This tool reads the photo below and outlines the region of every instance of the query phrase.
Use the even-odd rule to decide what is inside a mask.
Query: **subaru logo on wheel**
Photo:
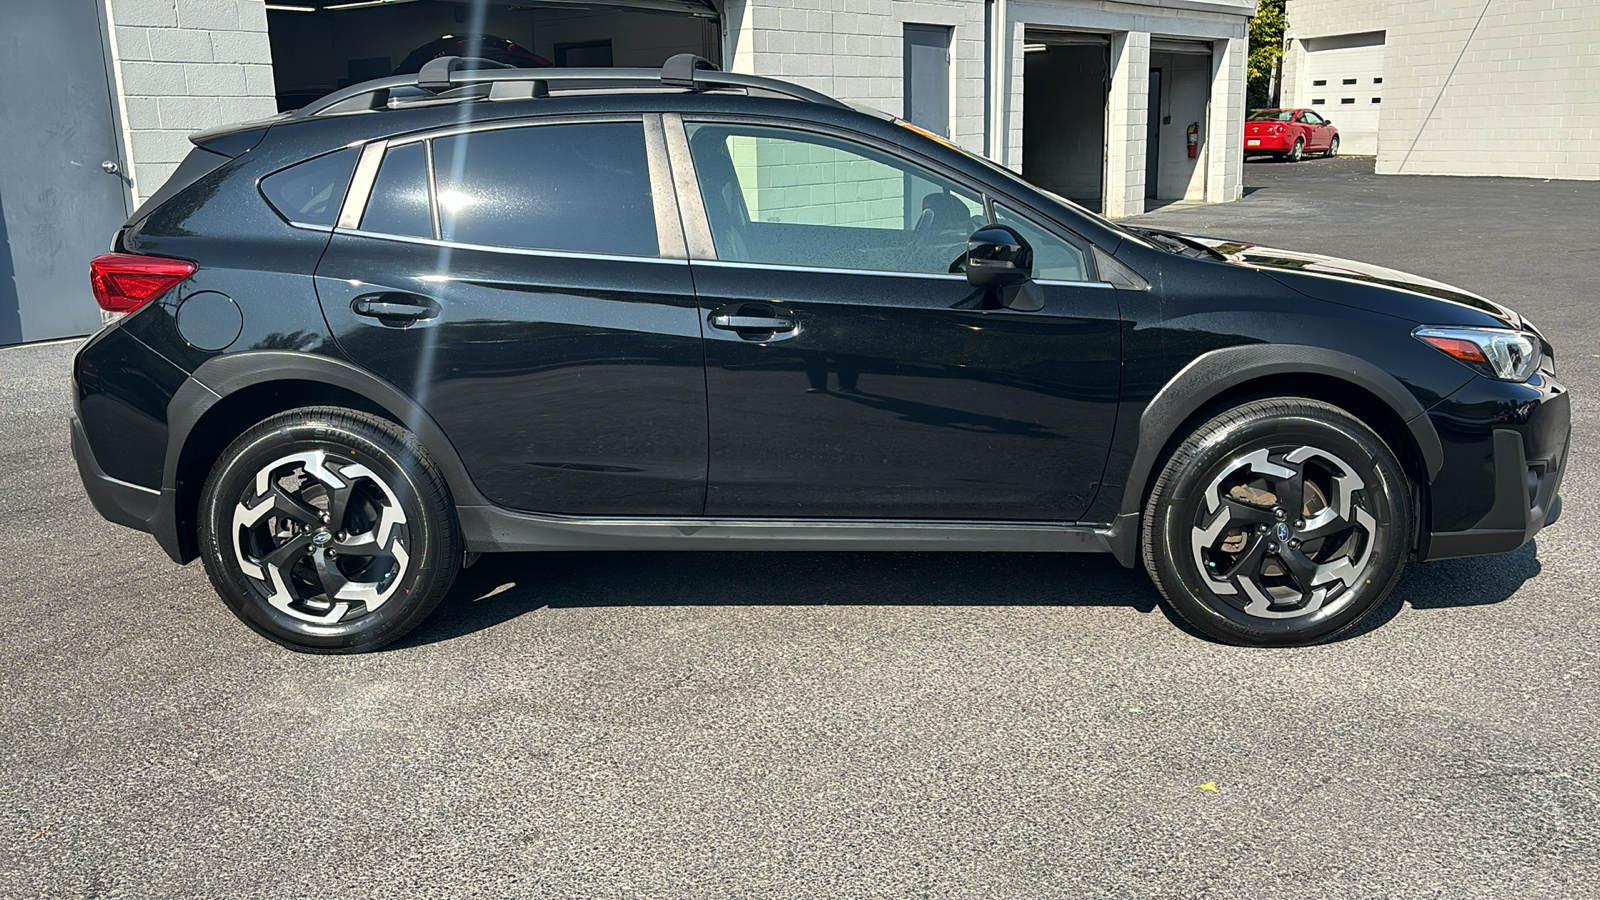
[[[1281,522],[1276,525],[1276,537],[1281,542],[1286,542],[1289,538],[1291,533],[1290,528],[1286,523]]]
[[[312,542],[318,546],[325,546],[331,541],[332,537],[331,532],[322,530],[315,533],[312,537]]]

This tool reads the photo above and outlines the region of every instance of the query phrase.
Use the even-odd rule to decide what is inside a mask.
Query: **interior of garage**
[[[1149,119],[1151,139],[1146,147],[1154,147],[1153,155],[1147,155],[1146,196],[1151,199],[1169,201],[1203,199],[1204,171],[1200,163],[1205,157],[1209,97],[1211,92],[1212,62],[1210,45],[1202,42],[1163,41],[1153,39],[1150,60],[1152,106]],[[1190,155],[1188,138],[1190,125],[1195,127],[1195,155]]]
[[[691,52],[720,63],[720,26],[712,0],[598,0],[484,4],[449,0],[368,0],[359,3],[336,0],[297,0],[267,5],[274,76],[280,109],[294,109],[338,87],[390,74],[412,51],[445,35],[484,34],[510,40],[556,66],[656,67],[676,53]]]
[[[1034,183],[1094,210],[1102,208],[1106,144],[1106,116],[1109,70],[1109,38],[1101,35],[1028,31],[1024,45],[1023,176]]]

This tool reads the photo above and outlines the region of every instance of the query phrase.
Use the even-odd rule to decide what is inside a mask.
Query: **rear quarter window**
[[[291,223],[332,227],[335,223],[360,152],[354,148],[348,148],[301,162],[267,176],[260,181],[261,192],[275,211]]]

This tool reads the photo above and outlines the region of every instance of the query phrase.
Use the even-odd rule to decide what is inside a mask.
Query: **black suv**
[[[91,267],[99,303],[127,315],[89,340],[75,358],[74,451],[90,498],[107,519],[149,532],[177,562],[200,558],[228,607],[262,635],[296,649],[328,653],[373,649],[415,628],[441,600],[460,568],[485,552],[595,549],[1097,551],[1146,568],[1176,615],[1224,642],[1284,646],[1345,633],[1383,600],[1410,554],[1426,560],[1513,550],[1557,518],[1570,407],[1544,336],[1512,310],[1443,284],[1364,264],[1112,224],[907,124],[782,82],[719,71],[685,56],[658,70],[496,70],[439,58],[418,73],[352,86],[276,119],[194,136],[197,148]]]

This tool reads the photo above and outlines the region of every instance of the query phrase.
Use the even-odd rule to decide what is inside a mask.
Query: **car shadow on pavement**
[[[1542,567],[1538,557],[1537,541],[1533,541],[1514,551],[1478,557],[1409,564],[1399,582],[1381,607],[1369,618],[1345,637],[1354,637],[1374,630],[1395,617],[1405,605],[1424,611],[1496,604],[1507,600],[1528,581],[1540,574]]]
[[[488,555],[463,573],[435,616],[392,649],[446,641],[480,631],[540,609],[741,605],[1030,606],[1122,606],[1147,614],[1158,609],[1184,631],[1199,635],[1158,605],[1157,591],[1141,568],[1125,569],[1107,555],[979,553],[556,552]],[[1534,542],[1515,551],[1486,557],[1409,565],[1393,593],[1372,617],[1341,639],[1363,635],[1390,621],[1407,603],[1418,611],[1493,604],[1506,600],[1541,570]]]
[[[1158,594],[1142,569],[1125,569],[1109,556],[1091,554],[770,552],[555,552],[486,555],[461,575],[436,614],[393,649],[448,640],[479,631],[539,609],[674,606],[758,605],[763,606],[879,605],[926,606],[1122,606],[1148,613],[1157,608]]]

